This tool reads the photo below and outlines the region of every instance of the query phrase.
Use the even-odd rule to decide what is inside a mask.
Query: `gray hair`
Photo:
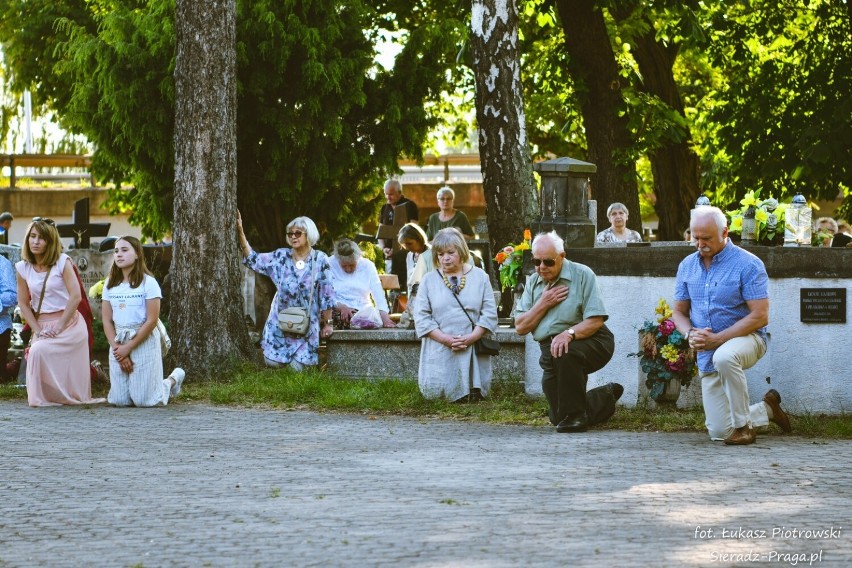
[[[357,244],[352,239],[344,238],[337,241],[334,246],[334,255],[338,262],[357,262],[357,260],[361,258],[362,252]]]
[[[448,193],[453,200],[455,199],[455,194],[453,189],[448,186],[444,186],[437,191],[437,193],[436,198],[440,199],[442,195],[447,195]]]
[[[535,236],[532,242],[531,248],[535,248],[536,244],[542,240],[549,240],[554,247],[556,253],[564,253],[564,241],[555,230],[545,233],[540,233]]]
[[[708,217],[713,219],[718,229],[720,238],[721,239],[725,228],[727,228],[727,218],[724,212],[716,206],[702,206],[694,208],[690,225],[690,234],[694,234],[693,226],[696,220]]]
[[[838,224],[833,218],[829,217],[821,217],[815,220],[814,229],[818,229],[821,224],[826,223],[833,229],[836,235],[838,231]]]
[[[629,216],[629,212],[626,206],[622,203],[618,202],[613,202],[615,203],[610,204],[606,211],[606,215],[608,218],[613,210],[621,210],[625,212],[625,214]]]
[[[384,191],[385,191],[390,187],[394,186],[401,194],[403,189],[402,183],[399,179],[391,178],[386,181],[383,187]]]
[[[286,231],[289,232],[293,229],[301,229],[307,234],[308,241],[311,246],[315,245],[318,241],[320,237],[319,232],[314,222],[308,217],[302,216],[294,219],[287,224]]]
[[[460,230],[454,227],[448,227],[437,232],[432,241],[432,260],[435,268],[439,267],[439,262],[438,257],[440,253],[454,248],[458,253],[462,264],[467,263],[470,257],[470,252],[463,235]]]

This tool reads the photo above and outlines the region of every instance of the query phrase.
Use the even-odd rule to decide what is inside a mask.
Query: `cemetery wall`
[[[852,329],[849,322],[850,284],[852,280],[852,251],[846,249],[763,247],[745,247],[764,261],[769,275],[770,312],[768,329],[771,337],[767,353],[756,366],[747,372],[751,401],[761,400],[769,386],[765,379],[770,376],[771,386],[781,393],[785,406],[797,412],[823,412],[835,414],[852,410]],[[654,317],[654,310],[661,297],[672,303],[677,266],[682,259],[694,251],[692,247],[679,244],[655,243],[660,246],[581,249],[566,250],[567,258],[590,266],[597,274],[610,317],[607,323],[616,337],[616,350],[612,361],[603,369],[590,377],[589,388],[610,382],[618,382],[624,384],[623,404],[634,406],[640,396],[638,362],[626,354],[638,351],[638,329],[644,320]],[[846,297],[843,323],[813,323],[801,321],[802,289],[842,290]],[[701,394],[697,380],[680,401],[681,405],[699,403]],[[528,367],[527,372],[536,373],[536,367]]]

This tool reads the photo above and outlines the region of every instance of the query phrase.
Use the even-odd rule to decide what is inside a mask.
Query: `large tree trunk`
[[[518,47],[518,14],[515,0],[472,0],[471,40],[476,91],[476,111],[479,134],[479,147],[490,245],[494,251],[510,242],[518,242],[522,239],[523,231],[539,213],[537,191],[534,181],[526,131]]]
[[[236,167],[235,0],[176,0],[175,125],[175,184],[174,255],[170,272],[172,296],[170,322],[173,332],[173,347],[170,357],[196,379],[207,379],[217,375],[225,363],[237,358],[251,357],[253,353],[242,314],[239,255],[235,227],[236,205]]]
[[[653,22],[646,17],[646,32],[633,38],[633,56],[637,62],[642,78],[642,88],[646,93],[654,95],[684,117],[684,126],[679,140],[671,140],[649,154],[652,170],[656,197],[655,208],[659,219],[658,240],[682,240],[682,233],[689,225],[690,212],[700,193],[699,178],[699,159],[692,149],[691,133],[686,123],[682,99],[673,74],[673,68],[679,49],[674,41],[667,46],[657,40]],[[620,21],[629,16],[633,9],[629,4],[619,4],[620,9],[616,11],[616,16]]]
[[[609,226],[605,208],[614,201],[626,205],[631,214],[628,220],[628,227],[641,232],[641,224],[635,166],[629,151],[632,142],[628,129],[626,116],[618,116],[623,107],[622,83],[602,12],[592,0],[556,0],[573,76],[578,84],[578,96],[583,116],[588,147],[588,160],[598,167],[592,182],[592,197],[598,201],[598,230]]]

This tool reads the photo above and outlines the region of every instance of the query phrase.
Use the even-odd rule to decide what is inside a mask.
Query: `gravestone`
[[[555,231],[564,239],[565,248],[592,248],[595,243],[595,224],[590,221],[588,203],[590,177],[596,173],[596,165],[567,157],[563,157],[536,163],[533,167],[542,177],[541,204],[541,217],[530,225],[533,233]]]
[[[79,249],[71,249],[66,252],[77,268],[84,286],[84,289],[87,296],[91,287],[100,280],[105,279],[109,271],[113,261],[113,252],[101,252],[90,249],[81,248]],[[101,299],[88,298],[91,307],[94,319],[99,321],[102,320]]]
[[[397,237],[403,226],[409,222],[407,208],[405,204],[401,204],[393,207],[393,224],[379,224],[376,237],[377,239],[384,240],[390,244],[394,255],[402,249]]]

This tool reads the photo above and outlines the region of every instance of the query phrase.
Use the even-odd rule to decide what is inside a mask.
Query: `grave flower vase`
[[[681,385],[680,380],[674,379],[670,379],[661,394],[654,399],[657,404],[674,406],[677,402],[681,391]]]
[[[510,317],[514,306],[514,295],[511,288],[505,288],[501,291],[500,302],[498,308],[498,318],[506,318]]]

